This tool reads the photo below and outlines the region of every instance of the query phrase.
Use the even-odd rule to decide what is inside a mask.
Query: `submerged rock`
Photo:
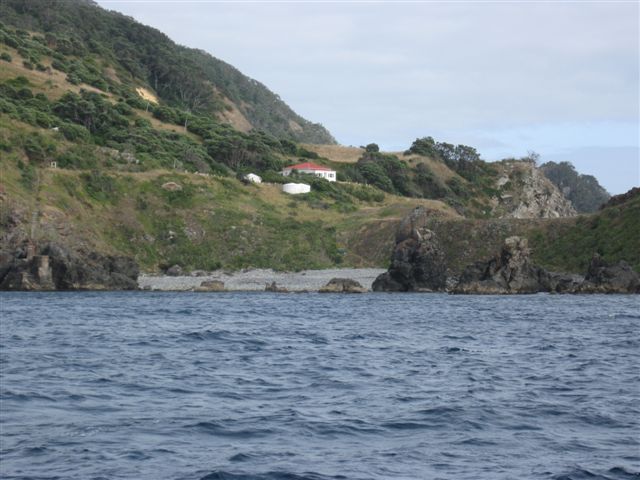
[[[447,269],[443,253],[437,240],[435,233],[427,228],[428,215],[426,210],[422,207],[416,207],[401,223],[396,234],[396,243],[388,271],[380,275],[374,282],[372,288],[375,291],[442,291],[446,289]]]
[[[479,261],[465,268],[453,293],[474,294],[496,294],[531,293],[551,291],[551,274],[544,269],[532,264],[527,239],[515,236],[506,239],[499,254],[487,261]],[[558,278],[557,283],[565,281]]]
[[[364,293],[368,291],[367,289],[363,287],[360,283],[356,281],[351,279],[339,278],[333,278],[323,287],[318,291],[321,293]]]

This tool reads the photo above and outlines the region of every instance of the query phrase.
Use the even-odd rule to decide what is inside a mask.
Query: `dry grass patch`
[[[321,157],[323,157],[335,162],[344,163],[356,163],[362,155],[364,151],[363,149],[356,147],[350,147],[338,145],[324,145],[302,144],[303,147],[308,150],[316,153]]]
[[[21,76],[27,78],[30,83],[29,87],[35,93],[42,93],[52,100],[58,99],[69,91],[78,93],[81,89],[98,93],[112,97],[110,94],[90,85],[82,83],[78,85],[74,85],[66,81],[66,74],[50,67],[52,61],[48,58],[43,59],[42,64],[50,68],[48,71],[31,70],[23,66],[23,57],[14,49],[6,47],[12,57],[12,62],[0,61],[0,80],[3,81]]]
[[[147,101],[157,104],[159,103],[157,96],[154,94],[149,90],[143,87],[138,87],[137,86],[136,91],[140,97]]]

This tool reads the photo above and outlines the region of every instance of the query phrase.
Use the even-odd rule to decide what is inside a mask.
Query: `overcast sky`
[[[530,1],[458,2],[245,2],[97,0],[101,6],[128,14],[142,23],[156,27],[180,44],[205,50],[268,86],[301,115],[328,128],[342,145],[361,145],[375,141],[385,150],[405,150],[416,137],[431,136],[438,140],[475,146],[486,160],[525,155],[529,150],[541,153],[541,160],[571,161],[581,173],[594,174],[611,193],[621,193],[640,183],[639,2],[540,2]]]

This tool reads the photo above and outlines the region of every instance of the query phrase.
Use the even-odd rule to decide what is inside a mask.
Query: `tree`
[[[369,153],[376,153],[380,151],[380,150],[378,145],[374,143],[371,143],[365,146],[365,151]]]

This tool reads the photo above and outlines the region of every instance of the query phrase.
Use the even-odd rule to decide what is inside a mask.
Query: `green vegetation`
[[[582,216],[557,228],[551,227],[533,233],[531,240],[535,248],[536,257],[540,263],[552,269],[585,272],[593,253],[599,253],[607,262],[616,262],[624,260],[631,264],[636,270],[640,272],[640,195],[637,194],[622,204],[607,207],[591,216]]]
[[[134,95],[136,86],[146,86],[160,98],[163,105],[171,106],[187,113],[219,114],[235,106],[256,129],[265,131],[278,138],[315,143],[336,143],[330,134],[320,125],[309,122],[293,112],[280,98],[261,84],[241,74],[238,70],[200,50],[186,48],[175,44],[164,34],[114,11],[107,11],[88,1],[78,0],[5,0],[0,3],[0,18],[13,28],[2,26],[0,30],[0,42],[16,50],[28,65],[44,71],[51,69],[65,73],[68,82],[75,85],[83,83],[108,93],[121,96]],[[31,36],[28,31],[44,32]]]
[[[506,234],[522,234],[531,239],[536,260],[552,269],[582,271],[594,250],[610,261],[624,258],[638,267],[638,201],[611,206],[595,215],[554,221],[498,220],[490,218],[507,209],[500,202],[516,195],[526,172],[521,163],[486,163],[472,147],[438,142],[430,137],[418,138],[404,155],[381,152],[376,143],[343,151],[346,159],[333,161],[324,154],[335,146],[300,145],[297,141],[334,143],[327,131],[299,117],[265,87],[204,52],[177,46],[161,33],[83,0],[6,0],[0,3],[0,118],[0,166],[2,170],[0,228],[18,230],[36,240],[61,240],[73,247],[133,256],[146,271],[176,264],[188,269],[267,267],[289,270],[338,266],[386,266],[397,222],[418,204],[430,209],[454,269],[494,253]],[[577,176],[571,166],[547,164],[545,172],[586,212],[603,198],[591,176]],[[339,182],[334,183],[312,176],[297,176],[313,188],[307,195],[286,196],[278,184],[289,181],[279,173],[284,166],[310,160],[337,169]],[[236,129],[224,119],[229,112],[246,118],[254,129]],[[249,171],[263,176],[264,185],[244,184],[239,180]]]
[[[597,211],[610,197],[608,193],[598,182],[596,178],[590,175],[578,174],[573,165],[568,162],[547,162],[540,167],[543,172],[559,189],[567,199],[571,201],[577,211],[581,213],[589,213]]]

